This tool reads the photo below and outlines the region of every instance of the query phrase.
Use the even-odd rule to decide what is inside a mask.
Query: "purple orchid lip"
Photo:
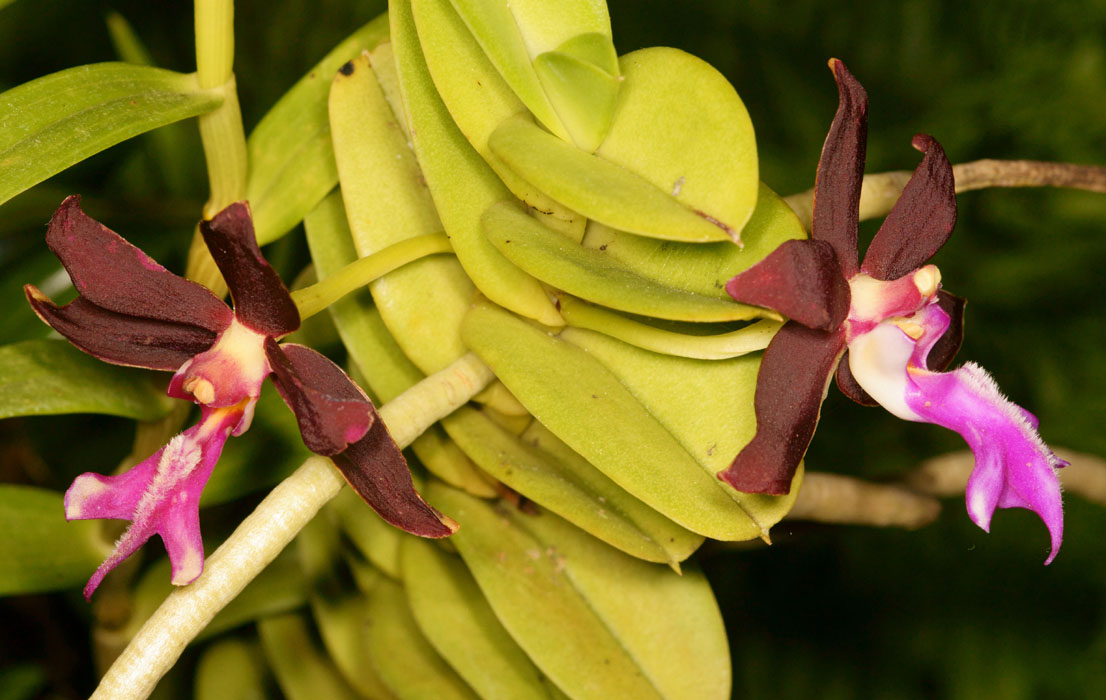
[[[1052,546],[1046,565],[1056,556],[1062,536],[1062,508],[1055,468],[1062,466],[1037,435],[1035,418],[1002,396],[991,377],[972,363],[943,374],[962,342],[964,301],[940,289],[938,268],[925,264],[950,237],[957,215],[952,168],[936,139],[922,133],[911,144],[925,155],[858,265],[857,230],[866,138],[867,98],[863,88],[839,60],[830,61],[841,99],[818,166],[810,241],[790,241],[728,283],[727,292],[738,301],[775,309],[790,319],[776,335],[762,357],[755,398],[757,433],[719,477],[740,491],[784,495],[813,435],[828,382],[835,369],[839,388],[852,399],[867,405],[879,404],[902,419],[935,423],[959,432],[970,445],[978,460],[967,490],[969,514],[985,530],[995,508],[1020,507],[1036,511],[1050,531]]]
[[[80,349],[108,362],[175,372],[167,393],[201,405],[202,420],[127,472],[108,477],[86,472],[74,481],[65,498],[68,519],[112,518],[132,521],[110,557],[97,569],[84,590],[88,598],[106,574],[156,534],[161,536],[169,553],[175,585],[188,584],[202,572],[204,557],[199,525],[198,500],[228,437],[248,429],[263,381],[270,375],[297,418],[305,444],[315,452],[331,457],[352,488],[389,523],[423,537],[445,537],[457,530],[457,524],[425,503],[415,490],[403,453],[391,438],[371,402],[337,365],[309,348],[295,345],[280,346],[275,340],[299,328],[300,316],[290,294],[257,246],[248,204],[236,203],[200,225],[204,239],[228,285],[235,305],[233,311],[206,289],[166,270],[124,239],[83,213],[78,196],[67,198],[51,221],[46,239],[71,276],[81,296],[62,308],[29,284],[25,289],[30,305],[42,319]]]

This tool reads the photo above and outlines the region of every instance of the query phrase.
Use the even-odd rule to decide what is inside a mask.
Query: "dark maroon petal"
[[[215,341],[217,333],[202,327],[123,315],[97,306],[82,296],[63,307],[58,307],[39,290],[32,285],[26,285],[24,289],[31,306],[40,318],[81,350],[102,360],[115,364],[172,371],[177,369],[195,355],[208,349]]]
[[[231,310],[206,288],[170,272],[120,236],[85,214],[80,207],[80,195],[67,197],[50,220],[46,238],[47,244],[63,264],[79,293],[96,306],[124,315],[199,326],[217,333],[228,326],[232,318]]]
[[[852,374],[849,364],[849,353],[847,349],[839,362],[836,372],[836,383],[841,392],[855,402],[865,406],[879,406],[878,402],[869,395],[860,385]]]
[[[201,223],[201,232],[210,251],[230,290],[238,320],[257,332],[278,338],[294,331],[300,326],[300,317],[297,309],[281,279],[263,257],[257,244],[249,207],[245,202],[238,202],[227,207],[210,220]]]
[[[726,283],[726,291],[739,302],[773,309],[808,327],[824,330],[835,330],[846,318],[850,305],[850,288],[843,276],[832,245],[824,241],[806,240],[792,240],[784,243],[762,260]]]
[[[836,252],[838,261],[846,279],[857,273],[857,247],[858,209],[865,161],[867,125],[867,96],[862,86],[839,60],[831,59],[829,63],[839,89],[839,106],[824,144],[817,171],[812,220],[812,238],[830,243]]]
[[[344,452],[331,458],[352,488],[387,522],[410,533],[423,537],[438,538],[449,536],[457,530],[457,524],[426,503],[416,491],[405,459],[381,420],[376,420],[364,438],[353,444]]]
[[[737,456],[729,468],[718,473],[719,478],[741,492],[780,495],[788,493],[796,470],[814,434],[827,384],[845,345],[845,330],[828,332],[809,328],[791,321],[780,329],[764,353],[758,376],[754,405],[758,429],[752,440]]]
[[[376,418],[376,412],[371,403],[340,367],[321,354],[307,347],[293,344],[281,346],[271,337],[266,339],[265,350],[277,389],[296,416],[305,445],[314,452],[328,456],[336,455],[364,436]]]
[[[936,342],[930,350],[926,363],[929,370],[938,372],[946,370],[952,362],[962,343],[964,332],[964,312],[966,304],[966,300],[940,289],[937,299],[938,304],[950,317],[948,329]]]
[[[922,266],[943,246],[951,234],[957,215],[954,180],[952,168],[940,144],[930,136],[921,134],[914,137],[912,145],[925,155],[867,250],[861,269],[873,277],[887,281],[897,279]]]

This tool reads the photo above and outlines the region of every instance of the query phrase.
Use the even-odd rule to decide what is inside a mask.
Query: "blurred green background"
[[[1048,544],[1043,524],[1025,511],[1001,511],[989,536],[970,523],[960,500],[948,501],[939,522],[919,532],[785,524],[774,531],[775,546],[738,550],[710,547],[701,556],[727,620],[735,666],[735,698],[1051,698],[1106,697],[1106,564],[1102,555],[1106,511],[1069,497],[1064,548],[1053,565],[1042,567]],[[1106,165],[1106,2],[953,1],[873,3],[612,0],[609,5],[619,52],[655,45],[678,46],[707,60],[728,76],[744,99],[757,128],[763,179],[783,195],[810,188],[825,133],[837,104],[827,58],[841,57],[866,87],[870,98],[869,172],[913,168],[919,158],[908,143],[921,130],[940,139],[953,163],[994,156]],[[936,258],[948,289],[969,299],[966,341],[959,357],[985,365],[1012,399],[1038,414],[1044,438],[1052,444],[1106,456],[1106,329],[1101,322],[1106,242],[1106,196],[1067,191],[993,190],[960,195],[960,219],[952,240]],[[57,269],[41,241],[44,224],[64,194],[83,192],[89,211],[178,269],[206,189],[198,137],[185,125],[195,146],[170,170],[152,158],[149,136],[122,144],[22,195],[0,210],[0,335],[4,343],[45,334],[22,300],[20,287]],[[64,68],[116,58],[104,21],[110,9],[129,19],[159,65],[188,72],[194,68],[191,3],[20,0],[0,9],[0,89]],[[247,132],[290,85],[335,43],[383,9],[380,2],[320,0],[309,3],[240,2],[237,12],[237,80]],[[1,600],[0,687],[21,675],[44,692],[82,698],[94,684],[86,626],[90,612],[78,595],[68,594]],[[902,423],[881,410],[857,407],[832,389],[807,463],[811,468],[888,480],[930,456],[963,447],[957,435],[929,426]],[[122,419],[65,417],[0,422],[0,481],[21,481],[61,489],[80,471],[111,468],[129,448],[131,429]],[[301,266],[306,249],[295,234],[269,252],[287,277]],[[229,527],[250,503],[215,510]]]

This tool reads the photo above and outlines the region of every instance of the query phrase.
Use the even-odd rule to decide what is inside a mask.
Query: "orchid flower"
[[[71,303],[60,308],[32,285],[24,289],[37,315],[82,351],[111,363],[175,372],[168,386],[169,396],[193,401],[201,406],[201,420],[148,458],[120,475],[81,474],[71,485],[64,498],[67,520],[107,518],[132,521],[109,556],[92,576],[83,592],[88,599],[106,574],[156,534],[161,536],[171,561],[173,584],[188,584],[202,574],[204,559],[199,523],[199,498],[228,437],[248,430],[264,379],[271,375],[277,389],[296,416],[305,446],[332,459],[352,487],[389,523],[423,537],[445,537],[456,531],[456,523],[426,504],[416,492],[404,458],[370,400],[335,363],[308,347],[276,342],[299,327],[300,315],[287,289],[258,249],[248,205],[236,202],[200,226],[203,237],[231,292],[233,310],[203,286],[173,274],[81,210],[79,195],[63,202],[49,223],[46,242],[62,262],[80,295]]]
[[[853,400],[866,405],[880,405],[903,420],[934,423],[958,432],[970,446],[977,462],[966,488],[967,513],[986,532],[996,508],[1022,507],[1037,512],[1050,533],[1051,549],[1046,565],[1055,558],[1062,540],[1063,518],[1060,488],[1055,469],[1066,465],[1039,438],[1037,418],[1003,396],[991,376],[973,362],[944,373],[962,342],[964,301],[942,290],[939,269],[927,262],[949,238],[957,216],[952,168],[939,144],[930,135],[916,135],[912,145],[925,155],[859,264],[857,246],[858,208],[863,175],[867,120],[867,95],[859,83],[837,59],[830,61],[841,99],[825,144],[817,171],[811,240],[790,241],[727,284],[727,292],[738,301],[776,309],[789,318],[764,353],[755,395],[756,435],[719,478],[746,493],[785,494],[814,433],[822,401],[835,368],[838,387]]]

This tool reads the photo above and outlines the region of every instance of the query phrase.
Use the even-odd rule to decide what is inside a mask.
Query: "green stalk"
[[[346,482],[327,458],[313,457],[275,488],[206,561],[204,573],[193,583],[175,590],[147,621],[108,670],[91,698],[95,700],[137,700],[147,697],[190,642],[255,576],[262,571],[317,513],[319,509],[338,494]],[[421,381],[380,408],[379,414],[400,447],[406,447],[432,424],[464,404],[495,378],[491,370],[471,353]]]

